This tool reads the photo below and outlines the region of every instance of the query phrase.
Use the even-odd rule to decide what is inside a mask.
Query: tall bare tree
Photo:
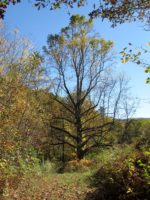
[[[61,30],[61,32],[57,35],[48,35],[47,45],[44,49],[48,59],[49,65],[48,65],[52,72],[55,82],[55,88],[53,92],[55,93],[55,99],[62,106],[63,112],[62,116],[56,114],[55,123],[51,127],[55,132],[60,133],[55,135],[60,143],[65,143],[71,147],[72,147],[75,152],[78,159],[82,159],[86,153],[94,147],[98,147],[100,138],[102,138],[103,134],[110,130],[118,111],[118,106],[122,95],[125,91],[124,78],[114,79],[110,67],[113,62],[113,55],[112,51],[113,45],[112,41],[107,41],[104,39],[92,34],[92,20],[86,20],[84,16],[75,15],[71,17],[69,25]],[[64,123],[63,127],[58,124],[59,119]],[[60,134],[65,135],[63,138]]]

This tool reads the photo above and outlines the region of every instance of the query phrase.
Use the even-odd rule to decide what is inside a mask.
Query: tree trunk
[[[76,140],[77,144],[77,148],[76,155],[78,160],[79,160],[83,159],[84,155],[84,153],[82,145],[82,134],[80,120],[79,121],[77,125],[77,142]]]
[[[81,146],[81,145],[78,144],[77,146],[77,150],[76,155],[78,160],[80,160],[84,158],[84,152]]]
[[[79,160],[83,159],[84,155],[84,153],[82,145],[82,131],[81,116],[81,108],[80,106],[82,105],[78,104],[76,112],[76,125],[75,123],[76,127],[77,137],[76,141],[77,143],[77,148],[76,155],[78,160]],[[79,103],[80,98],[79,97],[80,95],[78,93],[77,99]]]

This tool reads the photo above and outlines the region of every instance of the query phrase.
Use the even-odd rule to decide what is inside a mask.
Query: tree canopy
[[[111,22],[113,27],[117,25],[118,24],[123,23],[126,21],[134,21],[139,20],[143,22],[147,25],[149,26],[150,24],[150,1],[148,0],[105,0],[99,1],[95,0],[94,2],[93,0],[93,8],[88,15],[92,18],[100,17],[103,19],[107,19]],[[33,2],[34,6],[38,8],[39,9],[47,7],[51,10],[54,10],[60,8],[64,5],[68,7],[69,9],[74,7],[75,6],[79,7],[84,6],[90,2],[87,0],[34,0]],[[4,18],[4,15],[9,4],[14,4],[21,2],[21,0],[2,0],[0,3],[0,18]]]
[[[118,24],[125,23],[123,22],[130,21],[128,22],[139,20],[143,22],[147,25],[150,25],[150,1],[148,0],[103,0],[98,7],[99,8],[94,9],[90,14],[91,18],[100,17],[103,19],[107,19],[111,22],[113,27],[117,25]]]

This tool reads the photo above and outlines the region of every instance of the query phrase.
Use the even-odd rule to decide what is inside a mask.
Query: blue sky
[[[39,11],[35,8],[34,8],[32,4],[27,1],[23,1],[23,2],[17,5],[13,6],[9,6],[6,13],[4,21],[8,28],[11,29],[18,28],[22,35],[26,36],[31,39],[37,49],[41,50],[42,46],[46,44],[47,35],[51,33],[58,33],[62,27],[67,26],[70,17],[67,13],[66,7],[60,10],[50,11],[47,7]],[[110,23],[106,21],[102,22],[99,18],[94,21],[94,27],[95,31],[99,33],[101,37],[108,39],[113,40],[115,44],[115,49],[116,53],[120,52],[130,41],[134,45],[138,47],[145,46],[150,40],[150,31],[144,31],[143,24],[137,23],[126,23],[119,26],[115,28],[111,28]],[[133,63],[127,64],[122,64],[119,58],[116,67],[117,71],[125,72],[130,81],[131,91],[130,93],[134,96],[141,99],[140,104],[134,117],[150,117],[150,85],[145,84],[145,81],[147,74],[145,74],[143,69],[138,66],[131,64]],[[87,5],[86,7],[78,9],[74,9],[70,10],[71,14],[82,14],[86,15],[91,7]]]

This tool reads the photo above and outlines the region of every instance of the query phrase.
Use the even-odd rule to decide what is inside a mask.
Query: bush
[[[141,200],[143,199],[148,200],[150,195],[150,155],[148,150],[147,153],[140,152],[136,152],[136,156],[124,157],[117,158],[114,162],[110,164],[106,164],[100,167],[98,171],[92,176],[91,181],[91,185],[97,188],[94,192],[87,195],[86,199],[101,200],[135,200]]]
[[[56,173],[57,169],[58,168],[56,163],[53,163],[47,160],[48,161],[46,161],[41,165],[41,169],[43,174],[48,175],[54,173]]]
[[[75,160],[69,161],[65,164],[64,171],[67,172],[82,172],[90,170],[91,166],[92,166],[93,162],[92,160],[83,159],[81,160]]]
[[[30,174],[38,173],[36,172],[40,170],[39,161],[36,157],[36,155],[33,149],[28,146],[28,150],[27,148],[22,151],[23,150],[18,148],[16,151],[13,151],[8,154],[2,154],[3,157],[0,158],[0,199],[6,199],[6,196],[9,196],[9,192],[12,190],[16,190],[17,189],[19,185],[27,174],[32,175]]]

